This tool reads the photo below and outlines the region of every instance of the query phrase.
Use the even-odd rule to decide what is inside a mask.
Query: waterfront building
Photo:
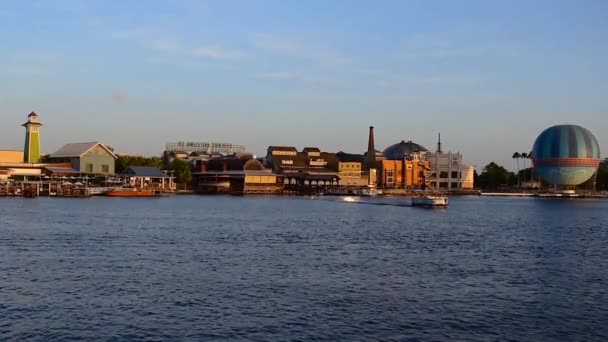
[[[427,149],[422,146],[411,141],[407,141],[402,140],[401,142],[391,145],[382,152],[381,158],[376,157],[376,161],[372,165],[378,170],[377,175],[377,183],[379,187],[387,189],[417,189],[425,187],[425,171],[429,168],[429,164],[425,160]],[[370,140],[373,139],[373,127],[370,127]],[[368,150],[373,147],[373,142],[368,144]]]
[[[473,189],[474,167],[463,163],[463,157],[461,153],[443,152],[439,138],[437,152],[431,152],[423,146],[412,141],[403,140],[388,147],[380,154],[375,148],[374,126],[369,128],[368,149],[365,155],[365,165],[367,169],[377,169],[377,185],[382,188],[389,189],[434,189],[446,191],[457,191]]]
[[[272,172],[272,170],[265,168],[261,162],[250,155],[233,155],[231,156],[214,158],[197,162],[197,171],[193,173],[193,179],[192,184],[195,192],[205,194],[221,193],[242,194],[279,194],[283,192],[283,176]]]
[[[136,187],[140,189],[151,190],[171,191],[175,191],[176,185],[174,181],[174,177],[169,176],[156,167],[138,166],[130,166],[124,175],[128,182],[132,187]]]
[[[366,168],[366,155],[362,154],[349,154],[341,151],[335,154],[338,161],[338,175],[340,179],[340,186],[345,187],[363,188],[376,186],[377,180],[375,170],[375,168]]]
[[[429,167],[428,162],[408,160],[404,158],[399,160],[391,160],[389,159],[378,162],[378,168],[380,171],[377,175],[378,186],[387,189],[420,189],[425,187],[425,176],[424,171]]]
[[[49,160],[53,163],[67,163],[75,170],[82,174],[112,175],[115,171],[115,161],[117,157],[112,150],[102,143],[98,142],[89,142],[87,143],[75,143],[67,144],[54,153],[49,156]]]
[[[276,173],[284,176],[285,189],[297,193],[318,192],[340,185],[340,179],[338,175],[338,161],[335,153],[321,152],[317,147],[306,147],[300,153],[295,147],[287,146],[269,146],[264,162],[265,166],[271,169]]]
[[[24,152],[24,157],[23,162],[31,164],[36,163],[39,161],[41,153],[40,142],[40,129],[43,125],[40,122],[38,116],[35,112],[31,112],[28,116],[28,121],[22,125],[26,130]]]
[[[426,153],[426,159],[430,164],[430,172],[427,173],[427,180],[432,188],[447,191],[455,191],[472,190],[474,187],[474,177],[475,167],[464,163],[462,154],[458,152],[455,153],[450,151],[446,152],[443,151],[441,140],[441,135],[439,135],[436,151]]]

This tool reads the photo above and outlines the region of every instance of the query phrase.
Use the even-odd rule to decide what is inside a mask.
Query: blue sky
[[[409,139],[433,149],[438,131],[442,133],[445,148],[463,152],[467,161],[480,167],[493,160],[512,166],[511,153],[530,150],[536,136],[549,125],[568,123],[584,125],[595,134],[603,148],[608,148],[608,26],[606,1],[360,1],[353,0],[313,1],[191,1],[95,1],[18,1],[0,0],[0,114],[0,148],[22,148],[24,134],[20,125],[31,110],[38,112],[45,126],[42,133],[43,151],[52,152],[66,142],[101,140],[120,152],[150,155],[159,154],[168,140],[207,140],[245,144],[253,152],[261,155],[269,144],[304,146],[316,145],[327,151],[363,152],[367,145],[367,126],[375,125],[378,148]]]

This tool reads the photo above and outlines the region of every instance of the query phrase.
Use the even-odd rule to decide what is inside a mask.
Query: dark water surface
[[[189,196],[157,199],[0,199],[0,340],[258,340],[315,340],[340,341],[387,340],[443,340],[608,341],[608,201],[477,198],[453,198],[448,210],[428,210],[398,206],[379,206],[341,202],[336,198],[314,200],[299,198],[196,197]]]

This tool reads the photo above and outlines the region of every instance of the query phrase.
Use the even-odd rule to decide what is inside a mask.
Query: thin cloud
[[[402,55],[408,57],[436,57],[440,58],[447,57],[480,57],[490,55],[515,55],[520,48],[514,44],[494,43],[461,43],[454,39],[449,39],[443,35],[418,35],[410,37],[402,50]]]
[[[311,82],[321,82],[334,81],[335,79],[331,77],[314,75],[309,75],[301,73],[295,72],[289,72],[281,71],[279,72],[274,72],[264,73],[257,75],[257,78],[267,80],[288,81]]]
[[[349,60],[332,49],[315,46],[310,46],[285,37],[263,33],[257,33],[250,36],[250,43],[256,48],[274,54],[311,61],[322,64],[329,64],[334,65],[347,63]]]
[[[198,57],[219,60],[230,60],[239,58],[246,55],[244,52],[236,50],[229,50],[216,45],[199,47],[191,47],[191,44],[180,44],[176,38],[165,34],[158,30],[150,29],[138,28],[128,30],[113,32],[112,37],[116,39],[123,40],[132,41],[145,48],[166,53],[176,54],[185,57]]]
[[[243,52],[234,50],[229,50],[216,46],[211,46],[207,47],[195,48],[192,52],[193,55],[199,57],[203,57],[215,59],[234,59],[239,58],[245,55]]]
[[[175,38],[164,35],[156,30],[137,28],[139,29],[134,29],[119,31],[112,33],[112,37],[116,39],[123,40],[132,41],[143,47],[158,51],[169,52],[176,52],[179,47]]]

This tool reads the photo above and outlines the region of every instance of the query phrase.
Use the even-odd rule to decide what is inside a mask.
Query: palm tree
[[[534,170],[532,161],[533,157],[533,153],[531,150],[528,154],[528,159],[530,159],[530,181],[533,182],[534,182]]]
[[[512,158],[516,160],[517,166],[518,185],[518,187],[520,186],[520,182],[519,165],[519,159],[521,158],[521,154],[519,152],[515,152],[512,157]]]
[[[521,153],[521,157],[523,160],[524,164],[523,171],[524,183],[525,183],[527,179],[526,176],[526,159],[528,159],[528,154],[524,152],[525,153]]]

